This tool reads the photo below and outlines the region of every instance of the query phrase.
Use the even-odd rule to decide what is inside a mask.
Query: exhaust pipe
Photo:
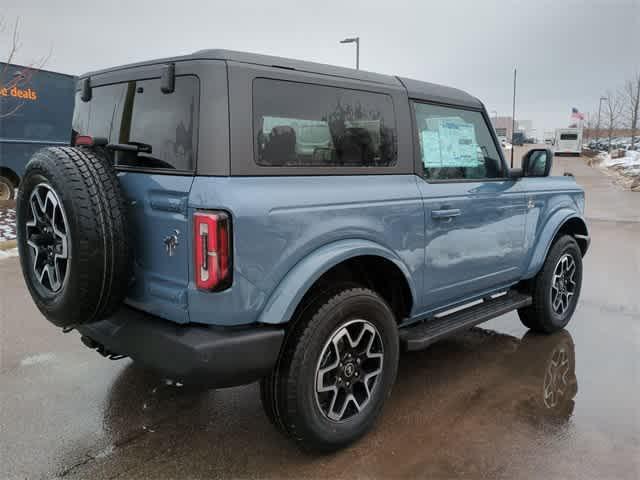
[[[105,346],[97,342],[88,336],[82,335],[81,338],[82,343],[90,349],[95,350],[101,355],[111,360],[119,360],[127,357],[127,355],[123,355],[112,352],[105,348]]]

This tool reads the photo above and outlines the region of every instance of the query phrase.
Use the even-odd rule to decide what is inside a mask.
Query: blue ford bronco
[[[573,314],[580,294],[583,258],[590,241],[583,214],[585,195],[572,176],[549,176],[553,157],[549,150],[531,150],[522,158],[522,169],[508,168],[482,102],[461,90],[409,79],[268,56],[220,50],[202,50],[193,54],[103,70],[80,76],[76,90],[72,146],[44,148],[29,161],[18,196],[18,234],[22,270],[33,300],[48,320],[65,331],[78,330],[85,345],[110,358],[127,357],[170,378],[222,388],[260,380],[262,405],[272,423],[305,449],[335,450],[359,438],[374,424],[395,382],[400,350],[419,350],[442,338],[516,309],[527,328],[548,334],[564,328]]]

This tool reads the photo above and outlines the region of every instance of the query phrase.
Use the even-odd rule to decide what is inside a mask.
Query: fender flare
[[[588,231],[587,226],[583,217],[574,210],[567,208],[562,208],[554,213],[548,220],[542,230],[541,234],[537,236],[537,241],[522,279],[529,279],[536,275],[541,268],[551,247],[552,242],[561,228],[569,221],[576,218],[582,225],[587,233]]]
[[[346,239],[327,244],[312,252],[294,266],[285,276],[271,294],[258,319],[258,323],[271,324],[282,324],[288,322],[303,297],[308,290],[323,274],[336,265],[350,258],[365,255],[379,256],[394,263],[403,273],[407,281],[414,301],[417,299],[416,292],[409,269],[401,259],[391,250],[373,241],[361,239]]]

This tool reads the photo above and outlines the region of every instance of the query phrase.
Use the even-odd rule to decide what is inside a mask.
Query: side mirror
[[[522,160],[522,166],[523,176],[528,177],[544,177],[548,176],[551,170],[553,158],[553,152],[549,149],[532,149],[525,154]]]

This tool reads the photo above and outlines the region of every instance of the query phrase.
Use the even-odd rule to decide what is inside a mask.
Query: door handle
[[[437,219],[448,219],[459,216],[461,214],[461,210],[459,209],[444,209],[440,210],[432,210],[431,213],[432,218]]]

